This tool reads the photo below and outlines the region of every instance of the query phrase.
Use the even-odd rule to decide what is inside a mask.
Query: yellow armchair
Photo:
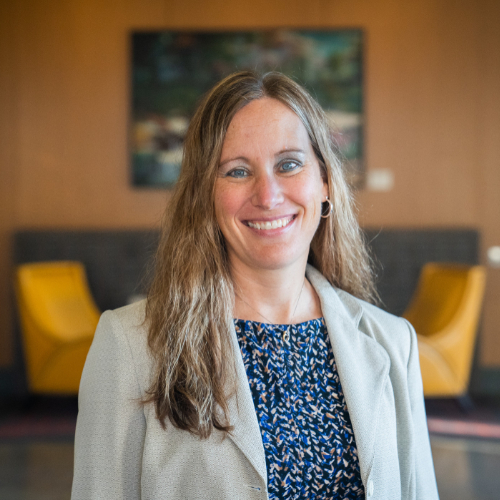
[[[417,333],[421,370],[425,397],[455,397],[460,398],[466,395],[469,383],[476,335],[485,286],[485,270],[483,266],[470,266],[455,264],[428,263],[423,268],[416,291],[410,304],[403,316],[413,325]]]
[[[25,264],[18,267],[16,275],[16,288],[29,388],[32,393],[55,394],[77,394],[84,364],[100,315],[89,290],[83,265],[78,262],[65,261]]]

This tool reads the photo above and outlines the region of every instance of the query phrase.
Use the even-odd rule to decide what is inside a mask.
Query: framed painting
[[[332,124],[332,130],[347,169],[350,181],[354,186],[360,186],[364,178],[363,151],[363,31],[354,29],[316,30],[279,29],[260,31],[173,31],[133,32],[132,37],[132,103],[130,139],[131,177],[134,186],[168,188],[174,186],[180,172],[183,142],[190,120],[201,98],[217,81],[236,71],[250,69],[262,73],[275,70],[283,72],[304,86],[320,103]]]

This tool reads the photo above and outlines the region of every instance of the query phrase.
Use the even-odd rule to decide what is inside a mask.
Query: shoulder
[[[145,326],[145,322],[146,300],[142,300],[132,304],[113,310],[106,311],[103,316],[107,315],[109,320],[119,327],[128,338],[133,342],[136,337],[147,333],[147,329]]]
[[[113,310],[107,310],[102,314],[96,331],[96,335],[100,334],[105,340],[129,344],[134,348],[138,347],[144,343],[145,337],[147,337],[147,328],[145,324],[145,310],[146,300],[142,301]]]
[[[388,312],[381,308],[356,297],[343,290],[334,287],[336,293],[340,300],[344,305],[352,310],[354,303],[360,312],[359,318],[355,318],[359,321],[359,327],[369,328],[373,332],[377,331],[379,335],[385,335],[392,338],[396,335],[396,340],[401,335],[407,336],[408,332],[408,322],[404,319]]]
[[[146,300],[113,310],[105,311],[101,316],[94,338],[92,349],[99,352],[101,358],[107,359],[109,363],[116,363],[136,372],[138,382],[143,390],[147,382],[147,377],[151,364],[151,359],[147,343],[148,330],[145,321],[145,310]]]
[[[359,309],[359,316],[357,319],[357,327],[360,332],[376,341],[379,345],[383,347],[392,359],[396,357],[405,364],[407,364],[413,344],[417,341],[413,328],[406,319],[394,315],[376,306],[354,296],[342,290],[335,288],[336,293],[342,303],[350,306],[352,310],[354,303]]]

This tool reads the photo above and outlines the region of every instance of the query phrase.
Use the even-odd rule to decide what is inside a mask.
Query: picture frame
[[[190,119],[202,97],[217,81],[238,70],[254,70],[261,74],[270,71],[281,71],[305,87],[322,106],[332,126],[332,133],[345,167],[349,182],[357,188],[363,184],[365,171],[363,149],[363,53],[364,37],[361,29],[333,29],[329,30],[295,29],[277,29],[273,30],[233,31],[185,31],[177,30],[132,32],[132,99],[130,127],[130,164],[132,185],[136,187],[172,188],[176,183],[181,167],[183,141]]]

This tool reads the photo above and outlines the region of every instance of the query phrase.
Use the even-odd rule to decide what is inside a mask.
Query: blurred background
[[[156,241],[160,218],[170,191],[133,186],[130,172],[131,32],[151,30],[245,30],[282,28],[309,29],[355,28],[363,31],[364,182],[356,192],[360,219],[378,263],[379,287],[385,309],[419,323],[422,368],[435,465],[442,499],[491,499],[500,497],[500,231],[500,17],[500,3],[496,0],[253,0],[20,0],[0,2],[0,499],[69,499],[72,473],[72,442],[77,409],[75,390],[96,316],[104,309],[122,306],[145,293],[142,278]],[[83,267],[58,269],[58,284],[29,286],[30,274],[21,277],[19,265],[33,262],[70,260],[82,263]],[[32,296],[55,289],[73,301],[57,321],[49,304],[38,327],[29,303]],[[55,356],[63,360],[47,380],[35,379],[41,366]],[[50,342],[44,336],[51,322],[60,328]],[[70,330],[74,317],[89,328]],[[433,318],[429,314],[429,299],[436,305]],[[445,334],[452,340],[440,343]]]

